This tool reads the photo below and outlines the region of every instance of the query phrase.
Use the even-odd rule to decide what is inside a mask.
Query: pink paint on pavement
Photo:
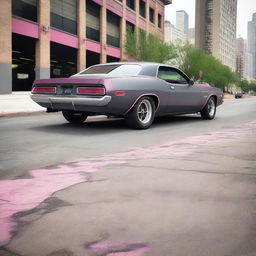
[[[145,245],[137,242],[120,242],[102,241],[104,242],[100,242],[90,245],[88,249],[91,253],[98,255],[115,256],[142,256],[146,254],[149,250]]]
[[[89,248],[92,252],[97,253],[105,253],[108,251],[117,251],[123,250],[128,247],[133,246],[139,244],[136,242],[115,242],[109,241],[105,240],[107,241],[101,241],[90,245]]]
[[[10,233],[15,229],[15,223],[12,218],[13,214],[18,212],[25,211],[35,208],[37,206],[47,198],[51,196],[55,192],[70,186],[85,181],[85,176],[77,171],[74,173],[73,168],[66,166],[59,166],[54,169],[42,169],[30,171],[29,174],[33,177],[28,179],[4,180],[3,179],[0,183],[0,245],[6,243],[10,238]],[[92,169],[88,169],[87,172],[91,172],[95,170]],[[65,179],[62,177],[65,176]]]
[[[140,249],[136,249],[132,251],[124,252],[109,253],[105,256],[142,256],[146,254],[149,250],[146,248],[138,248]]]
[[[107,154],[99,157],[93,157],[85,159],[80,159],[75,162],[62,164],[53,168],[33,170],[29,172],[30,178],[10,180],[0,180],[0,246],[7,243],[11,238],[11,232],[16,229],[16,223],[13,217],[16,213],[33,209],[56,192],[82,182],[86,181],[88,173],[95,172],[107,166],[117,164],[124,164],[130,161],[137,160],[164,158],[169,159],[188,156],[196,150],[208,145],[240,138],[251,132],[256,130],[256,120],[243,125],[220,131],[215,131],[199,136],[193,136],[179,140],[166,142],[166,143],[146,148],[140,147],[134,148],[129,151],[111,154]],[[121,254],[116,254],[116,256],[121,256]]]
[[[18,18],[14,18],[13,16],[12,21],[12,32],[15,33],[27,36],[34,38],[39,38],[39,28],[38,24],[36,24],[32,22],[26,21]]]

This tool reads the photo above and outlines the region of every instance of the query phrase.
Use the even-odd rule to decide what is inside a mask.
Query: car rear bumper
[[[73,109],[76,110],[76,106],[94,106],[99,107],[108,105],[111,100],[111,96],[107,95],[100,97],[91,97],[71,96],[65,96],[67,97],[51,95],[39,94],[31,94],[31,99],[40,105],[50,107],[54,109],[56,104],[67,104],[73,106]]]

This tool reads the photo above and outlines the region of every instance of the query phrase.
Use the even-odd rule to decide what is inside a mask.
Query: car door
[[[189,78],[179,70],[175,68],[166,66],[159,66],[157,77],[165,81],[167,90],[168,104],[166,111],[170,113],[190,113],[199,111],[202,103],[202,94],[200,91],[200,89],[195,86],[189,84]]]

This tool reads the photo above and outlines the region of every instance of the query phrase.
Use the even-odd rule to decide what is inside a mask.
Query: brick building
[[[1,79],[0,86],[0,94],[9,93],[16,91],[30,90],[34,79],[54,77],[63,77],[71,75],[93,64],[117,61],[125,58],[123,47],[125,39],[126,28],[129,26],[133,28],[140,28],[150,33],[159,33],[162,40],[164,36],[164,9],[165,5],[170,4],[172,0],[1,0],[0,17],[0,75]]]

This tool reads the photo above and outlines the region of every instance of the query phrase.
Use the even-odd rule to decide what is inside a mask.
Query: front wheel
[[[138,129],[146,129],[150,127],[153,122],[155,114],[155,105],[153,99],[149,97],[142,97],[134,106],[130,112],[126,115],[125,119],[127,123],[131,128]]]
[[[210,97],[207,103],[203,109],[200,113],[201,113],[201,116],[203,119],[210,120],[214,119],[216,112],[216,102],[214,98],[215,97]]]
[[[88,116],[86,113],[72,111],[64,110],[63,109],[62,113],[65,119],[71,123],[74,124],[80,124],[84,122]]]

